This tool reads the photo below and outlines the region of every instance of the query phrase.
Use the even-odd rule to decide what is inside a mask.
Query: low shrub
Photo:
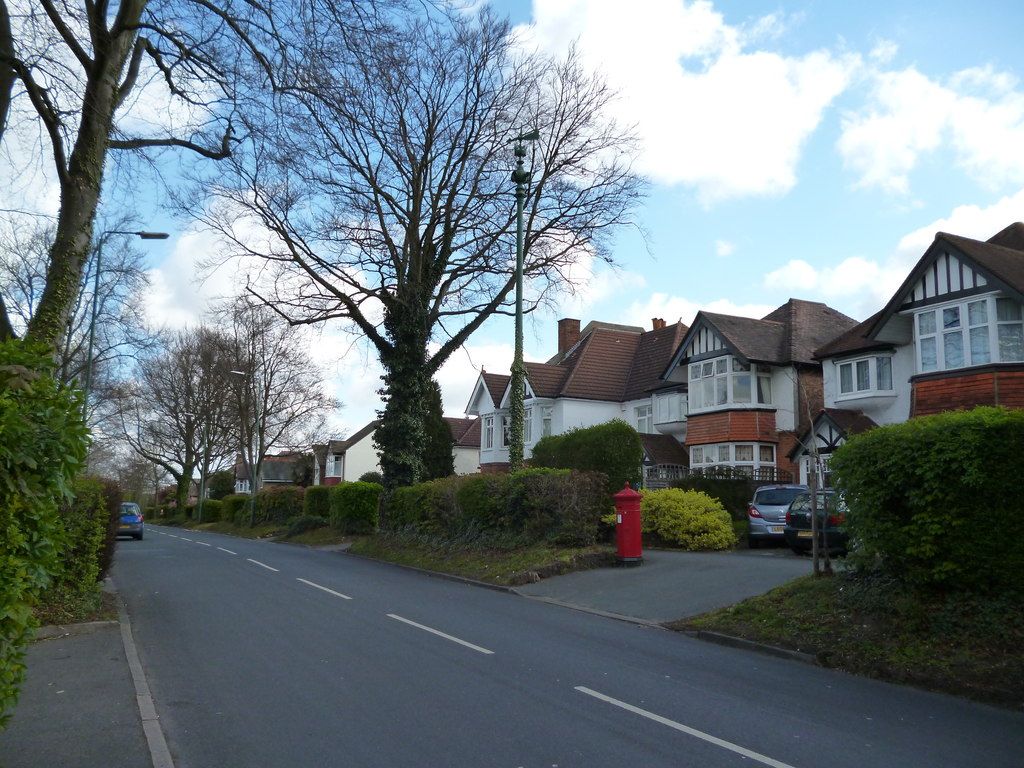
[[[730,514],[734,520],[746,523],[749,504],[757,487],[765,483],[755,482],[738,470],[730,467],[715,467],[715,475],[695,473],[672,482],[671,487],[702,492],[713,498],[717,499]]]
[[[378,507],[380,502],[381,486],[376,483],[357,482],[342,482],[330,488],[330,524],[342,533],[360,534],[373,532],[377,526]]]
[[[205,499],[202,504],[201,513],[201,523],[211,523],[220,521],[222,517],[223,501],[215,499]],[[198,505],[196,515],[198,520],[200,513]]]
[[[295,486],[265,488],[255,495],[256,507],[255,519],[256,523],[268,523],[285,525],[288,520],[303,513],[303,488]]]
[[[357,480],[361,482],[374,483],[379,485],[383,485],[383,475],[377,471],[369,471],[362,474]]]
[[[304,514],[289,520],[286,532],[286,537],[293,537],[305,532],[325,527],[329,524],[328,520],[324,517]]]
[[[597,472],[603,473],[606,477],[606,489],[609,496],[625,487],[627,482],[634,488],[639,487],[642,471],[643,451],[641,439],[638,432],[624,421],[616,419],[607,423],[591,427],[574,429],[560,435],[543,437],[534,447],[530,461],[531,466]]]
[[[459,476],[455,492],[455,525],[458,530],[465,530],[470,528],[489,529],[498,529],[509,516],[511,476],[504,473],[497,474],[478,474]]]
[[[731,517],[719,502],[702,492],[670,488],[646,492],[641,500],[641,523],[643,532],[652,533],[668,544],[690,550],[717,550],[730,548],[737,543]]]

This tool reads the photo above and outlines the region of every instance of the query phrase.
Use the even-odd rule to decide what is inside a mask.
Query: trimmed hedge
[[[543,437],[534,447],[530,461],[531,467],[543,467],[603,473],[606,477],[606,491],[611,495],[623,489],[627,482],[634,488],[638,488],[642,479],[643,448],[639,433],[624,421],[616,419],[604,424],[586,428],[577,428],[563,434]]]
[[[295,486],[265,488],[256,494],[256,500],[255,523],[269,523],[285,525],[291,518],[301,515],[303,510],[303,488]]]
[[[321,517],[327,519],[330,515],[330,486],[311,486],[305,489],[303,500],[303,514],[307,516]]]
[[[223,501],[216,499],[205,499],[202,504],[202,523],[219,522],[222,518]],[[198,503],[196,514],[198,515]]]
[[[526,470],[510,475],[480,475],[454,476],[396,489],[389,500],[388,518],[396,529],[413,528],[423,534],[452,539],[486,536],[508,542],[530,543],[543,541],[568,546],[589,546],[597,540],[602,515],[610,509],[611,503],[605,487],[606,479],[602,473],[540,468]]]
[[[1007,591],[1024,592],[1024,537],[1013,534],[1010,527],[1024,512],[1019,473],[1024,449],[1024,412],[984,406],[970,411],[948,412],[870,430],[853,437],[831,456],[834,485],[844,493],[848,507],[847,528],[855,550],[850,561],[862,568],[877,568],[914,586],[999,593]]]
[[[0,728],[4,727],[17,700],[18,689],[24,677],[23,654],[35,624],[30,605],[59,567],[57,543],[62,532],[57,513],[58,503],[69,496],[71,480],[84,464],[88,443],[87,430],[82,418],[82,396],[51,377],[52,359],[44,347],[13,340],[0,342],[0,575],[0,687]]]
[[[655,534],[665,542],[688,550],[718,550],[731,548],[736,542],[731,516],[717,500],[702,492],[670,488],[645,492],[641,500],[641,526],[643,532]]]
[[[382,487],[377,483],[355,482],[343,482],[331,487],[329,497],[329,517],[331,525],[341,532],[354,534],[371,533],[376,529],[379,503]]]
[[[224,521],[240,524],[248,523],[248,513],[249,509],[248,504],[250,497],[246,494],[231,494],[221,498],[221,516]]]

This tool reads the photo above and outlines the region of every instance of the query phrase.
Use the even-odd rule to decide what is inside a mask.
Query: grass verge
[[[541,545],[506,548],[481,544],[379,533],[375,535],[358,538],[353,542],[350,551],[356,554],[423,569],[451,574],[498,585],[513,586],[539,581],[544,578],[577,570],[610,564],[615,556],[610,547],[564,548]]]
[[[814,655],[823,666],[884,680],[967,697],[1020,711],[1024,706],[1024,602],[1018,597],[920,593],[880,577],[843,571],[831,578],[804,577],[738,605],[669,624],[672,629],[713,631]]]
[[[71,592],[60,589],[50,589],[43,593],[39,604],[32,609],[40,626],[55,625],[63,625],[87,622],[117,620],[118,616],[117,603],[115,595],[102,589],[98,583],[94,589]]]

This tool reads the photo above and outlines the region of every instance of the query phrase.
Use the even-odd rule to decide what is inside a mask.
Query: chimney
[[[662,329],[666,327],[666,321],[661,318],[652,318],[652,329],[657,330]]]
[[[580,335],[580,322],[578,319],[566,318],[558,320],[558,353],[561,357],[573,346],[579,341]]]

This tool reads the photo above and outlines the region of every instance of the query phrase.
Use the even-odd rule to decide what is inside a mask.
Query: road
[[[150,526],[145,541],[120,543],[112,577],[131,617],[136,643],[177,768],[324,766],[742,766],[930,766],[1019,766],[1024,764],[1024,715],[851,676],[795,662],[713,645],[661,629],[634,625],[341,554]]]

